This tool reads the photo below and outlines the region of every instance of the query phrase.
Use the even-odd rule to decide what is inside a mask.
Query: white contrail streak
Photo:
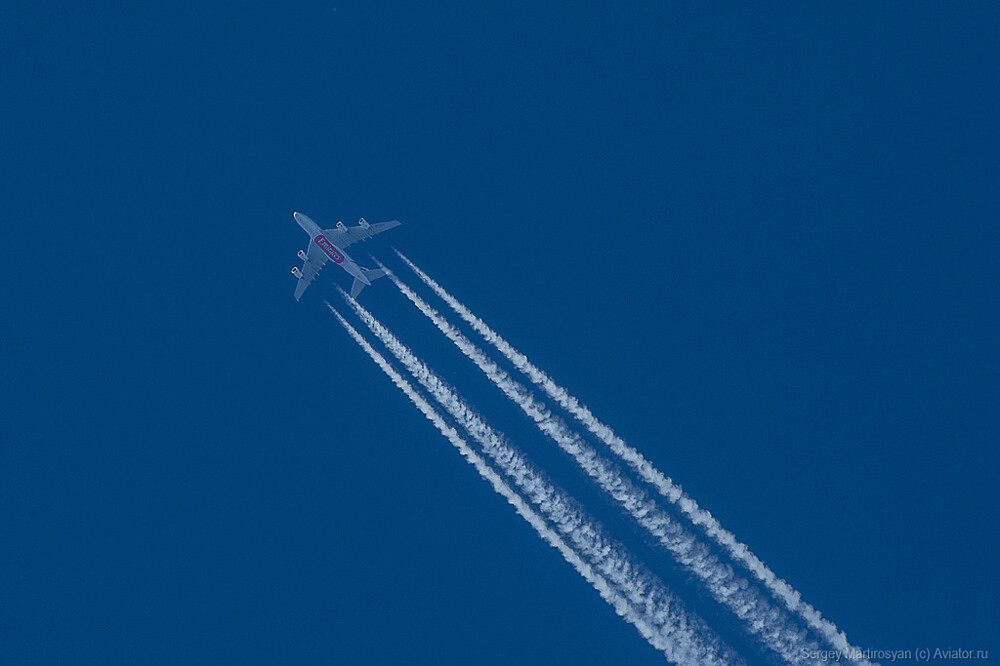
[[[675,559],[698,578],[717,601],[730,609],[745,625],[748,632],[759,637],[761,641],[788,662],[797,663],[820,648],[776,606],[728,565],[724,563],[683,525],[677,522],[629,478],[571,430],[524,386],[512,378],[481,350],[388,269],[379,262],[398,289],[454,343],[513,402],[545,433],[634,518],[672,554]]]
[[[369,328],[417,380],[478,443],[497,466],[521,491],[590,564],[604,580],[620,592],[633,612],[642,612],[646,628],[656,627],[646,638],[672,661],[682,664],[725,664],[743,661],[740,657],[724,646],[702,620],[684,610],[682,603],[655,578],[638,565],[622,547],[606,538],[599,525],[583,514],[566,494],[553,486],[495,431],[488,425],[449,387],[360,304],[343,292],[345,299]]]
[[[835,648],[845,654],[860,654],[860,650],[849,643],[845,633],[801,597],[801,593],[777,575],[732,533],[723,527],[715,517],[684,492],[682,488],[661,472],[639,452],[629,445],[566,389],[558,384],[503,338],[403,254],[394,248],[395,252],[434,293],[443,300],[465,321],[553,400],[573,416],[648,483],[689,518],[694,524],[702,527],[710,538],[746,567],[791,611],[799,614],[811,628],[824,638]],[[865,660],[859,660],[861,664],[870,664]]]
[[[571,564],[583,578],[595,588],[604,600],[612,606],[618,615],[635,626],[641,635],[658,649],[665,651],[671,646],[664,644],[660,636],[641,615],[636,612],[625,598],[609,585],[607,581],[565,543],[562,537],[556,532],[473,450],[469,446],[456,429],[448,425],[444,419],[422,395],[331,306],[331,310],[348,333],[375,362],[392,381],[476,470],[531,526],[547,543],[558,550],[565,560]]]

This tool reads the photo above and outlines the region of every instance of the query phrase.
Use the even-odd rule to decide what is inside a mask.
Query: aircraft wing
[[[359,241],[365,240],[402,224],[397,220],[382,222],[371,224],[367,227],[362,226],[346,227],[339,227],[332,229],[324,230],[324,234],[336,245],[341,248],[345,248]]]
[[[301,276],[298,280],[294,294],[295,300],[299,300],[306,289],[319,273],[322,268],[328,259],[328,256],[316,244],[312,239],[310,241],[305,260],[301,269]]]

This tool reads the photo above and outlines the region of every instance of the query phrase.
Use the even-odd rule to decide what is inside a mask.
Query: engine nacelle
[[[308,260],[307,259],[307,255],[304,250],[300,250],[297,252],[297,256],[304,261]]]
[[[300,279],[304,277],[301,271],[298,267],[294,267],[291,269],[291,273],[295,276]]]
[[[342,221],[338,221],[337,225],[336,225],[338,229],[344,229],[345,227],[345,226]]]
[[[370,225],[363,217],[359,219],[359,225],[364,228],[367,229],[371,226]]]

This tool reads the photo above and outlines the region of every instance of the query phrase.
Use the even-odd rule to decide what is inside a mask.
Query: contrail
[[[612,606],[617,614],[635,626],[641,635],[656,648],[665,651],[670,647],[640,614],[636,612],[625,598],[609,585],[607,581],[565,543],[561,536],[549,527],[545,520],[530,507],[467,443],[460,435],[406,379],[348,323],[340,313],[330,306],[333,313],[344,328],[355,341],[424,415],[494,489],[499,494],[507,500],[515,509],[548,544],[558,550],[565,560],[571,564],[583,578],[595,588],[604,600]]]
[[[685,611],[682,603],[653,576],[635,562],[623,547],[607,538],[598,524],[580,511],[573,500],[550,483],[495,431],[478,416],[462,399],[361,305],[344,293],[345,299],[369,328],[417,380],[476,441],[499,468],[570,543],[571,547],[587,559],[605,581],[619,590],[635,613],[640,608],[647,626],[657,628],[646,638],[672,661],[684,664],[717,664],[742,663],[742,659],[716,637],[713,631],[699,618]]]
[[[397,288],[455,344],[511,400],[547,435],[611,496],[673,555],[675,559],[698,578],[717,601],[727,607],[744,623],[747,630],[787,661],[794,663],[819,650],[819,646],[807,637],[804,631],[792,623],[784,613],[728,565],[721,562],[715,554],[650,498],[644,489],[637,486],[615,466],[598,454],[591,446],[572,431],[525,387],[514,379],[387,268],[379,262]]]
[[[566,389],[558,384],[503,338],[397,249],[393,248],[396,253],[435,294],[443,300],[465,321],[553,400],[573,416],[648,483],[689,518],[694,524],[702,527],[710,538],[746,567],[791,611],[799,614],[808,625],[838,650],[846,654],[858,654],[862,651],[850,644],[845,633],[801,597],[801,593],[777,575],[732,533],[723,527],[715,517],[684,492],[682,488],[661,472],[639,452],[629,445]],[[871,665],[866,659],[857,663]]]

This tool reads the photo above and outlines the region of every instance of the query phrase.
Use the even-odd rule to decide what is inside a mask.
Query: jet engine
[[[336,225],[338,229],[344,229],[345,227],[345,226],[342,221],[338,221],[337,225]]]
[[[301,259],[305,261],[307,260],[307,256],[304,250],[299,250],[297,254],[297,256]]]
[[[359,225],[364,228],[367,229],[371,226],[370,225],[363,217],[359,219]]]
[[[303,278],[303,275],[301,271],[298,267],[294,267],[291,269],[291,273],[298,278]]]

